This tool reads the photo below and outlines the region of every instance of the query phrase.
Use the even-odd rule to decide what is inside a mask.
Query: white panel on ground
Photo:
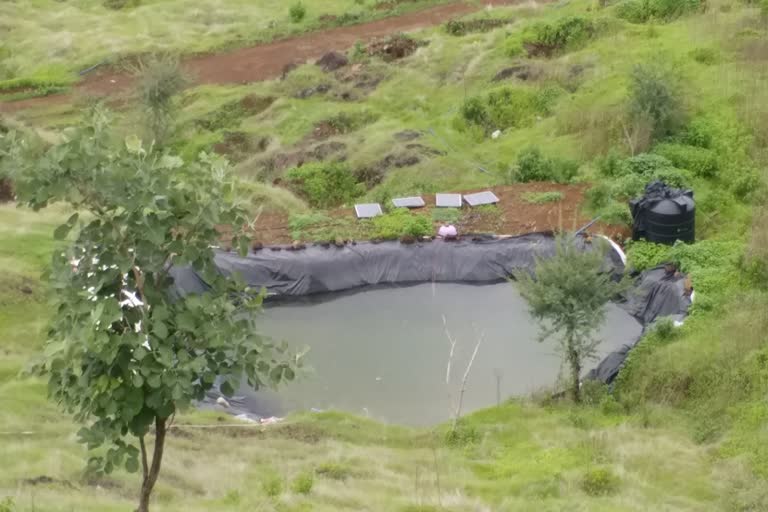
[[[447,207],[460,208],[462,205],[462,194],[453,194],[437,193],[436,196],[436,207]]]
[[[416,208],[425,207],[425,202],[422,197],[418,196],[414,196],[412,197],[394,198],[392,201],[395,207]]]
[[[381,207],[379,203],[371,203],[369,204],[355,204],[355,211],[358,218],[370,218],[384,214]]]
[[[478,192],[480,193],[469,194],[464,196],[464,200],[471,206],[477,206],[489,204],[494,204],[499,202],[499,198],[491,191]]]

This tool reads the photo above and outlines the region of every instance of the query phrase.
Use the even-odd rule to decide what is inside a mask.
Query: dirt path
[[[351,47],[358,41],[366,41],[400,32],[405,32],[436,25],[487,6],[520,3],[520,0],[482,0],[481,4],[470,4],[463,1],[438,6],[396,17],[388,18],[362,24],[335,28],[223,53],[196,56],[185,59],[184,66],[198,84],[239,84],[271,79],[280,76],[287,65],[304,62],[318,58],[329,51],[337,50],[341,51]],[[112,96],[129,90],[132,83],[131,76],[121,72],[104,71],[93,73],[74,86],[74,94],[101,96]],[[72,93],[33,98],[10,102],[0,102],[0,112],[12,112],[34,107],[52,106],[71,100]]]

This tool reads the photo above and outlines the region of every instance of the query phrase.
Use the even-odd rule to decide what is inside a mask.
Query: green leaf
[[[129,153],[138,155],[143,151],[142,146],[142,142],[136,135],[132,135],[125,138],[125,146]]]
[[[59,240],[64,240],[70,232],[72,226],[68,224],[63,224],[59,226],[54,230],[54,239]]]
[[[146,348],[143,346],[139,346],[134,350],[133,354],[134,358],[138,361],[142,361],[146,356],[148,352]]]
[[[169,333],[166,324],[161,321],[159,322],[154,322],[152,326],[154,335],[163,340],[167,338]]]
[[[144,379],[139,373],[133,375],[133,379],[132,379],[134,387],[138,388],[142,387],[144,383]]]
[[[146,380],[147,384],[152,388],[155,389],[159,388],[161,384],[161,380],[159,375],[157,374],[153,374],[149,376],[148,376]]]
[[[163,169],[176,169],[182,167],[184,163],[180,157],[173,155],[164,155],[158,163],[158,168]]]
[[[134,458],[128,458],[125,463],[125,469],[130,473],[134,473],[138,471],[139,467],[138,458],[132,457]]]
[[[230,383],[231,382],[225,381],[220,385],[220,390],[225,396],[230,397],[234,394],[235,390]]]

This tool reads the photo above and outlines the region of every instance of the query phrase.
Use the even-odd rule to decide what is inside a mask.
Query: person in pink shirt
[[[455,240],[458,235],[457,228],[451,224],[443,223],[438,231],[438,237],[447,240]]]

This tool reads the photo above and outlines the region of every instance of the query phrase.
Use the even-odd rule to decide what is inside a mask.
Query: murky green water
[[[434,424],[448,419],[452,412],[452,402],[457,398],[462,378],[479,335],[484,337],[468,379],[463,411],[467,412],[496,404],[498,395],[502,400],[512,395],[524,395],[554,383],[560,371],[560,360],[555,351],[555,342],[537,343],[537,329],[527,312],[526,304],[511,284],[476,286],[453,284],[426,284],[403,288],[375,289],[341,296],[322,303],[282,305],[266,309],[262,324],[264,333],[297,346],[306,344],[312,348],[306,362],[313,368],[298,381],[280,389],[277,414],[299,409],[339,409],[369,416],[386,421],[409,424]],[[640,332],[640,325],[618,307],[610,304],[606,323],[600,334],[602,355],[635,338]],[[447,320],[448,329],[457,342],[452,367],[450,383],[446,385],[446,369],[451,346],[444,331],[443,315]]]

